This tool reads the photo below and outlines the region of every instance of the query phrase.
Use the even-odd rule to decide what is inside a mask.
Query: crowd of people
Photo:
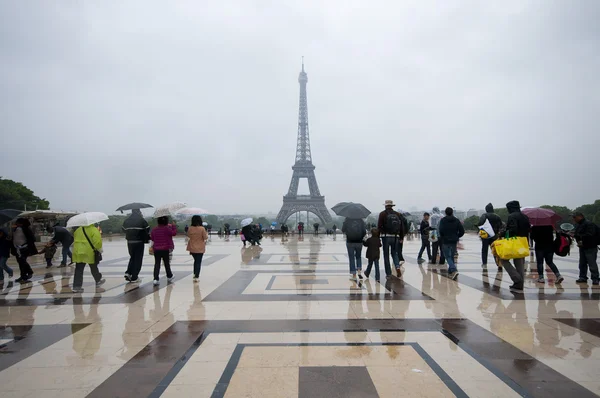
[[[73,233],[63,226],[48,227],[47,232],[53,235],[40,252],[37,248],[29,220],[18,217],[10,231],[0,227],[0,283],[4,282],[5,274],[12,279],[13,271],[6,262],[11,255],[15,256],[20,274],[16,282],[28,283],[34,274],[28,260],[31,255],[44,254],[47,267],[52,267],[58,244],[62,245],[62,260],[59,267],[75,264],[73,292],[82,292],[83,273],[87,263],[97,287],[106,282],[98,268],[102,249],[102,235],[94,225],[78,227]],[[392,200],[386,200],[376,226],[367,225],[363,218],[345,218],[341,231],[345,234],[351,279],[359,281],[370,276],[374,268],[376,281],[380,281],[379,263],[383,252],[385,278],[401,278],[404,263],[403,248],[404,239],[411,231],[409,223],[403,214],[394,210],[395,205]],[[508,218],[504,224],[491,203],[485,207],[486,211],[479,219],[479,227],[489,223],[492,234],[482,236],[481,258],[483,268],[487,268],[490,250],[498,239],[506,237],[521,237],[530,240],[536,257],[538,278],[537,283],[545,283],[544,262],[555,275],[555,284],[565,281],[553,260],[559,236],[567,236],[565,232],[556,231],[553,225],[532,225],[527,215],[522,212],[518,200],[506,203]],[[170,266],[174,247],[173,237],[178,233],[176,224],[166,216],[157,218],[157,226],[152,230],[140,210],[134,210],[122,225],[130,257],[124,276],[128,283],[139,283],[146,244],[154,258],[153,285],[159,286],[161,265],[163,264],[168,282],[175,279]],[[423,256],[426,252],[430,264],[448,265],[447,276],[455,281],[459,275],[456,262],[458,255],[458,245],[465,232],[462,222],[455,217],[452,207],[447,207],[443,214],[437,206],[424,214],[420,226],[421,246],[417,258],[418,265],[424,263]],[[574,238],[579,249],[579,277],[576,283],[587,284],[589,271],[594,287],[600,284],[597,258],[600,229],[578,211],[572,215],[575,227],[568,235],[568,239]],[[202,216],[196,215],[191,218],[191,227],[186,226],[187,250],[194,259],[193,280],[198,282],[209,233],[203,225]],[[515,292],[523,292],[525,277],[525,258],[503,259],[494,254],[493,258],[498,271],[506,270],[513,282],[510,289]],[[243,245],[260,246],[263,226],[251,224],[243,227],[240,234]],[[368,264],[363,276],[362,247],[367,247],[366,254]],[[304,223],[300,223],[297,230],[301,238],[304,232]],[[288,228],[286,224],[282,228],[282,236],[287,236]],[[320,225],[313,224],[316,236]],[[230,234],[229,224],[224,233]],[[338,229],[334,225],[333,234]]]
[[[368,279],[374,266],[376,282],[380,280],[379,262],[380,258],[380,247],[383,248],[383,259],[386,278],[402,278],[402,267],[405,262],[402,251],[404,239],[410,232],[409,222],[401,213],[394,210],[395,205],[392,200],[386,200],[384,206],[384,210],[379,214],[377,228],[370,229],[370,237],[367,238],[367,226],[363,219],[346,218],[341,231],[346,235],[346,241],[351,279],[359,281],[363,280],[361,251],[363,246],[367,247],[366,257],[369,265],[363,275]],[[532,226],[530,220],[522,211],[519,201],[511,201],[506,204],[508,218],[505,224],[496,213],[491,203],[486,206],[486,213],[479,218],[479,227],[489,221],[494,233],[492,237],[482,238],[482,267],[487,268],[490,249],[496,240],[506,237],[522,237],[531,240],[534,247],[538,274],[537,283],[545,283],[544,262],[555,275],[555,284],[561,284],[564,280],[553,259],[561,233],[551,225]],[[465,232],[462,222],[454,216],[454,210],[450,207],[446,208],[443,215],[438,207],[434,207],[431,212],[424,213],[419,230],[422,244],[417,257],[418,264],[424,264],[423,254],[427,253],[429,264],[448,265],[447,273],[449,278],[456,280],[459,274],[456,262],[458,257],[458,245]],[[578,212],[572,215],[576,227],[571,234],[577,243],[579,250],[579,276],[577,283],[583,284],[588,282],[588,268],[591,275],[592,284],[596,286],[600,284],[597,257],[600,232],[599,227],[586,219],[582,213]],[[525,277],[525,258],[503,259],[493,254],[498,271],[506,270],[513,282],[509,290],[519,293],[523,292]],[[392,263],[396,273],[392,273]]]

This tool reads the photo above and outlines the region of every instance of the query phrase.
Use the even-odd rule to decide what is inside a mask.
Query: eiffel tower
[[[293,173],[288,192],[283,198],[283,205],[277,217],[277,222],[283,225],[292,214],[303,211],[314,213],[320,219],[323,224],[332,220],[331,216],[325,205],[325,197],[320,194],[314,171],[315,167],[312,162],[309,134],[308,121],[307,96],[306,86],[308,80],[306,72],[304,70],[304,62],[302,62],[302,70],[299,75],[298,79],[300,86],[299,113],[297,142],[296,157],[294,166],[292,167]],[[306,178],[308,181],[310,195],[298,195],[299,182],[300,178]]]

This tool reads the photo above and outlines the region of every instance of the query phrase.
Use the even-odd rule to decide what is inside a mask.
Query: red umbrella
[[[522,209],[522,213],[528,216],[529,219],[532,226],[555,226],[556,223],[561,220],[561,217],[552,210],[548,209],[540,208],[526,208]]]

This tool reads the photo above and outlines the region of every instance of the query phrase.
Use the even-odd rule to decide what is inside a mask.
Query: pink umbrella
[[[522,213],[528,216],[529,219],[532,226],[555,226],[556,223],[561,220],[561,216],[560,216],[553,211],[549,209],[539,208],[522,208]]]

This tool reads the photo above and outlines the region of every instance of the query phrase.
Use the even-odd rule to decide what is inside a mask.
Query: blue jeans
[[[554,251],[552,247],[546,248],[536,248],[535,252],[537,263],[537,269],[539,278],[544,276],[544,260],[546,262],[552,271],[557,277],[560,276],[560,273],[553,261]]]
[[[346,243],[349,258],[350,272],[351,274],[355,274],[357,270],[362,270],[362,264],[361,253],[363,245],[362,243],[350,243]]]
[[[378,281],[380,280],[380,278],[379,259],[377,259],[373,260],[369,259],[367,268],[365,272],[365,276],[369,277],[369,276],[374,263],[375,266],[375,280]]]
[[[399,237],[382,237],[382,241],[384,261],[384,267],[386,276],[391,276],[392,272],[390,264],[390,250],[395,269],[399,268],[398,245]]]
[[[62,263],[60,264],[67,264],[67,257],[71,258],[72,259],[71,245],[65,246],[63,243],[62,250]]]
[[[457,251],[457,243],[443,243],[442,248],[445,258],[448,263],[448,272],[449,274],[457,271],[457,269],[456,265],[454,261],[454,257]]]
[[[0,281],[4,281],[4,272],[6,272],[10,278],[13,276],[13,270],[7,265],[8,257],[0,257]]]

